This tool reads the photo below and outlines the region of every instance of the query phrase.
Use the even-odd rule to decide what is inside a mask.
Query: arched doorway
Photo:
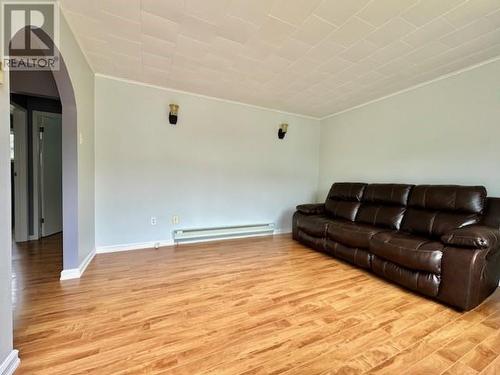
[[[63,270],[75,269],[79,266],[78,243],[78,144],[77,109],[75,95],[70,75],[62,54],[51,38],[39,28],[37,34],[43,33],[39,39],[50,44],[60,58],[59,69],[48,71],[52,76],[56,86],[62,108],[62,215],[63,237]],[[26,26],[23,30],[19,30],[11,40],[11,45],[16,43],[16,39],[25,38],[26,33],[30,32],[31,26]],[[36,95],[37,88],[36,75],[44,72],[31,71],[30,88]],[[10,78],[11,86],[16,86],[16,73],[11,71]],[[64,279],[64,270],[60,276]]]

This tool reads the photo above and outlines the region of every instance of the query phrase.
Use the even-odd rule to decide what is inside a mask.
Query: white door
[[[37,121],[40,137],[39,159],[40,165],[40,201],[41,231],[42,237],[49,236],[62,231],[62,126],[62,119],[60,114],[37,112],[34,117]]]
[[[13,106],[12,115],[14,146],[13,174],[14,192],[13,203],[14,201],[14,242],[23,242],[28,240],[28,179],[28,157],[27,150],[28,146],[27,131],[27,111],[21,107]]]

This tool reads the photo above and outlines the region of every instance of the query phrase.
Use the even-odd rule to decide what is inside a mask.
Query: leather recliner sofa
[[[311,204],[299,205],[293,217],[293,238],[308,246],[373,272],[379,276],[422,294],[463,310],[469,310],[478,305],[498,287],[500,275],[500,198],[487,198],[486,188],[479,186],[379,184],[349,183],[334,183],[324,204]]]

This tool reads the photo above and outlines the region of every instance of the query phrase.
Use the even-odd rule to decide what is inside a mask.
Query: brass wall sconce
[[[281,124],[279,129],[278,132],[278,138],[283,140],[287,132],[288,126],[288,124],[284,123],[282,124]]]
[[[175,104],[171,104],[169,105],[170,109],[169,116],[169,120],[170,124],[174,125],[177,124],[178,117],[179,105]]]

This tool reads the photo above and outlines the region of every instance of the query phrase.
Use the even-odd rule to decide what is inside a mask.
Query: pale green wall
[[[490,196],[500,196],[500,60],[482,66],[335,116],[322,121],[319,192],[319,200],[324,199],[332,182],[345,181],[462,184],[480,184],[486,186]]]
[[[95,247],[95,230],[94,185],[95,177],[94,154],[94,136],[95,76],[66,21],[63,13],[61,11],[60,49],[69,72],[75,95],[77,109],[78,141],[78,256],[78,263],[71,266],[76,268],[82,261]]]

